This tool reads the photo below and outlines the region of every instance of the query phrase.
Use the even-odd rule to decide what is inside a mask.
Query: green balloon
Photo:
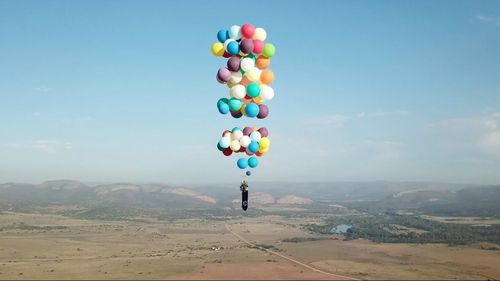
[[[240,110],[242,106],[242,103],[239,99],[235,98],[231,98],[229,101],[229,106],[230,110],[234,112]]]
[[[270,43],[266,43],[263,50],[262,55],[268,58],[274,56],[275,52],[275,47],[274,45]]]
[[[245,56],[246,57],[253,59],[255,63],[257,56],[255,54],[251,53]]]
[[[249,84],[248,83],[247,90],[247,95],[253,98],[255,98],[259,95],[260,91],[260,88],[258,84],[254,82],[253,82]]]

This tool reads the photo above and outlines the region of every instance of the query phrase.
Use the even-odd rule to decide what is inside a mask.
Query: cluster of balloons
[[[231,130],[227,130],[223,132],[222,137],[217,144],[217,148],[226,156],[229,156],[233,153],[245,153],[250,158],[239,158],[236,165],[241,169],[252,168],[257,168],[259,160],[255,157],[260,157],[269,151],[270,143],[268,136],[268,130],[264,127],[259,128],[257,127],[246,127],[242,130],[240,127],[235,127]]]
[[[217,34],[218,41],[211,46],[212,53],[216,56],[228,58],[226,66],[220,68],[217,73],[216,78],[219,83],[226,84],[229,88],[230,98],[222,98],[218,100],[217,105],[218,109],[221,114],[226,114],[230,113],[234,118],[239,118],[243,116],[254,118],[263,119],[267,117],[269,113],[269,109],[263,102],[270,100],[274,97],[274,91],[270,85],[274,79],[274,74],[271,70],[267,69],[270,64],[270,58],[274,56],[275,52],[275,46],[270,43],[264,43],[268,33],[262,28],[256,28],[251,24],[245,24],[242,26],[235,25],[227,29],[220,30]]]

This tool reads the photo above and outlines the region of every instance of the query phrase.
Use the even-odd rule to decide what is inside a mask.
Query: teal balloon
[[[242,105],[242,103],[239,99],[235,98],[231,98],[229,101],[229,107],[232,112],[237,111],[241,109]]]
[[[255,117],[259,114],[259,110],[260,110],[258,105],[254,103],[250,103],[245,107],[245,111],[248,117]]]
[[[246,56],[244,57],[248,57],[253,59],[255,63],[257,56],[255,54],[251,53]]]
[[[250,171],[246,171],[246,175],[249,176],[251,176],[251,172]]]
[[[240,130],[238,131],[242,131],[241,128],[237,127],[234,127],[231,132],[234,133],[234,132]]]
[[[230,110],[229,105],[226,103],[218,103],[218,109],[221,114],[228,114]]]
[[[224,98],[222,98],[218,100],[217,104],[219,107],[219,104],[223,103],[228,104],[229,100],[230,99]]]
[[[219,144],[220,147],[224,149],[228,148],[230,146],[230,142],[231,142],[229,138],[221,138],[218,144]]]
[[[246,169],[249,165],[248,160],[245,158],[241,158],[237,160],[237,166],[241,169]]]
[[[260,88],[258,84],[254,82],[250,83],[249,83],[246,90],[248,96],[253,97],[251,98],[256,98],[260,93]]]
[[[259,160],[257,159],[258,158],[253,156],[249,158],[247,162],[248,162],[248,166],[252,168],[256,168],[258,166],[259,162]]]
[[[259,143],[257,141],[253,141],[249,144],[248,149],[251,153],[255,153],[259,151],[260,147]]]

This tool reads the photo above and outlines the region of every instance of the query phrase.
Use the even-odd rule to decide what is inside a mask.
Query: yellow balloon
[[[270,142],[268,138],[267,137],[263,137],[259,140],[258,144],[259,142],[259,147],[264,148],[269,148],[270,144]]]
[[[222,44],[223,43],[217,42],[213,44],[211,48],[212,54],[215,56],[219,56],[219,57],[223,55],[225,50],[224,49],[224,45]]]
[[[229,88],[231,88],[237,84],[234,84],[228,81],[226,84],[228,87]],[[230,94],[232,97],[231,93],[230,91]]]
[[[257,96],[256,98],[253,98],[253,101],[259,105],[263,103],[263,100],[261,96]]]
[[[245,103],[243,103],[241,109],[240,108],[241,113],[245,116],[247,116],[246,111],[245,109],[247,104]]]
[[[259,147],[259,152],[263,154],[269,151],[269,147],[264,147],[266,148],[262,147]]]

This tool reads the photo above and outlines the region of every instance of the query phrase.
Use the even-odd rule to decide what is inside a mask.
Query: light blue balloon
[[[221,138],[219,142],[219,146],[225,149],[229,147],[230,145],[230,139],[228,138],[222,137],[224,138]]]
[[[245,169],[247,168],[249,164],[247,159],[245,158],[239,158],[237,162],[237,166],[241,169]]]
[[[237,55],[240,51],[240,47],[238,43],[239,42],[233,41],[227,45],[227,52],[232,55]]]
[[[217,37],[219,41],[219,42],[224,43],[228,38],[229,40],[229,34],[228,30],[224,29],[222,29],[217,33]]]
[[[254,158],[253,156],[249,158],[247,162],[248,162],[248,166],[252,168],[256,168],[258,165],[259,161],[255,156]]]
[[[258,142],[257,141],[253,141],[249,144],[248,148],[249,152],[254,153],[258,152],[260,147]]]
[[[241,27],[237,25],[232,25],[234,26],[231,26],[228,33],[230,38],[235,40],[239,40],[241,37],[240,31]]]
[[[221,114],[225,114],[229,113],[230,109],[229,105],[226,103],[220,102],[222,103],[218,103],[218,109]]]
[[[259,113],[259,106],[257,104],[253,103],[249,103],[245,108],[245,111],[249,118],[250,117],[256,117]]]

